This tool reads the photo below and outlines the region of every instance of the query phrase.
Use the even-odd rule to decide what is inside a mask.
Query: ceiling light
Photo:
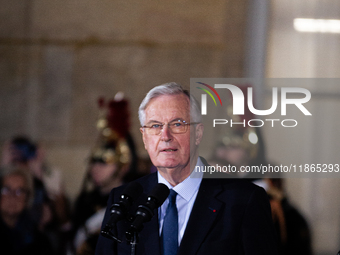
[[[340,20],[332,19],[311,19],[301,18],[298,18],[294,19],[294,29],[300,32],[305,32],[324,33],[340,33]]]

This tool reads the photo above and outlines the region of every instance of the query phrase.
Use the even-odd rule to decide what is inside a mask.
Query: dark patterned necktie
[[[166,210],[166,214],[164,218],[162,234],[163,250],[163,255],[173,255],[177,254],[178,244],[178,214],[176,204],[176,199],[177,193],[173,190],[171,188],[169,197],[169,202],[168,206]]]

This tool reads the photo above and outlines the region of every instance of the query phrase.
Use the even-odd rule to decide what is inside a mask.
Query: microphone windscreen
[[[127,196],[133,199],[137,198],[139,196],[143,193],[143,189],[140,183],[136,182],[132,182],[128,184],[124,190],[123,189],[122,195]]]
[[[157,206],[160,206],[166,199],[169,195],[170,191],[168,187],[164,184],[160,183],[158,183],[153,189],[148,196],[149,197],[151,197],[156,200]]]

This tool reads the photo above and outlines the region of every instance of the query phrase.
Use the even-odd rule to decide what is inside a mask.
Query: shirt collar
[[[203,172],[198,172],[192,171],[192,172],[189,177],[188,177],[183,181],[174,187],[172,187],[170,183],[158,172],[157,171],[158,179],[158,183],[162,183],[168,186],[169,189],[172,189],[177,192],[177,194],[187,201],[189,201],[198,189],[202,180]],[[196,164],[196,166],[204,166],[204,165],[199,157]]]

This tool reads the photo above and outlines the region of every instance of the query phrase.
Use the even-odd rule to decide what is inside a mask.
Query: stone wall
[[[97,100],[100,95],[111,99],[118,91],[123,91],[130,102],[132,127],[131,132],[137,144],[139,155],[145,156],[138,129],[137,108],[146,92],[152,87],[170,81],[176,81],[188,87],[191,77],[241,77],[243,73],[246,13],[246,0],[221,0],[209,1],[197,0],[161,2],[131,0],[127,1],[91,0],[84,1],[66,0],[55,1],[45,0],[0,0],[0,83],[0,142],[2,143],[13,135],[26,134],[45,145],[48,162],[62,170],[67,193],[72,200],[78,193],[86,167],[86,158],[96,138],[97,133],[95,123],[98,115]]]

